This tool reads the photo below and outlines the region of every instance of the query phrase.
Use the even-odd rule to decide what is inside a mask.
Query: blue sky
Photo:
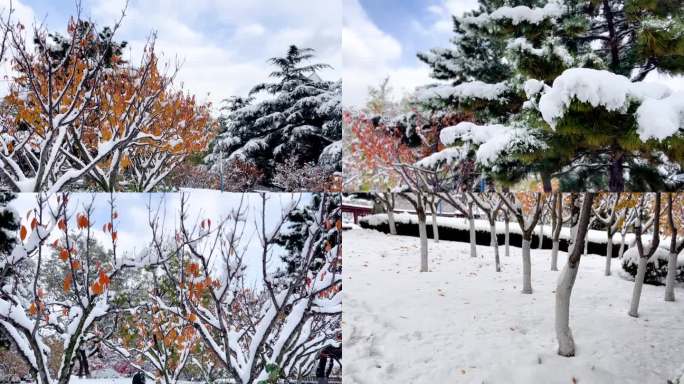
[[[147,207],[150,203],[155,211],[160,204],[165,231],[172,236],[179,220],[181,193],[166,194],[162,193],[143,194],[139,193],[114,193],[116,209],[119,217],[115,224],[117,232],[117,253],[121,256],[126,252],[130,255],[137,254],[147,246],[152,238]],[[204,190],[188,190],[188,215],[187,224],[192,224],[205,219],[211,219],[212,223],[217,223],[238,208],[243,194]],[[244,206],[247,217],[243,244],[247,246],[247,273],[251,280],[255,281],[261,277],[261,250],[259,239],[255,236],[256,222],[260,223],[261,200],[258,194],[248,192],[244,197]],[[84,212],[83,204],[89,204],[94,195],[95,212],[91,221],[94,232],[93,236],[100,241],[104,248],[111,249],[111,240],[108,233],[102,232],[102,226],[109,221],[109,193],[74,193],[69,196],[70,212],[74,212],[74,223],[76,212]],[[267,233],[272,231],[276,223],[280,220],[283,209],[293,201],[299,200],[301,204],[306,204],[310,199],[310,194],[269,193],[266,207],[266,221]],[[29,225],[26,221],[26,214],[36,206],[36,194],[21,193],[10,204],[22,218],[24,225]],[[274,255],[271,259],[274,267],[279,264],[278,248],[274,248]]]
[[[343,22],[342,45],[344,68],[344,104],[358,106],[365,103],[368,85],[376,85],[384,78],[389,76],[397,98],[404,91],[411,91],[414,87],[433,81],[429,78],[427,66],[418,61],[415,54],[436,47],[447,47],[452,34],[452,15],[459,15],[477,5],[476,0],[413,0],[403,1],[381,0],[343,0]]]
[[[203,99],[216,102],[235,94],[245,94],[254,84],[266,80],[271,69],[266,62],[268,58],[283,54],[291,43],[316,49],[320,60],[332,65],[335,69],[321,74],[325,79],[336,80],[341,76],[342,59],[340,47],[341,13],[341,0],[290,0],[284,1],[258,0],[130,0],[119,38],[130,42],[129,54],[133,58],[139,57],[146,39],[153,30],[158,32],[157,51],[163,52],[167,60],[179,59],[183,63],[177,82]],[[13,0],[17,18],[27,25],[44,21],[51,30],[63,30],[75,8],[73,0]],[[119,16],[125,0],[82,0],[83,14],[101,25],[111,25]],[[5,9],[10,0],[0,0],[0,9]]]

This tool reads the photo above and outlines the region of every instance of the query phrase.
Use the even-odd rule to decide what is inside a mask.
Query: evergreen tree
[[[313,50],[292,45],[285,56],[271,58],[268,62],[278,68],[269,75],[276,81],[254,85],[247,98],[235,97],[229,101],[222,119],[222,131],[213,144],[211,152],[205,159],[214,171],[220,171],[222,167],[230,167],[233,161],[247,162],[258,166],[265,174],[267,184],[276,165],[293,158],[300,164],[313,162],[331,171],[341,171],[341,82],[322,81],[316,72],[330,67],[326,64],[308,64],[314,57]],[[257,95],[268,96],[263,100],[254,100]]]
[[[424,88],[422,98],[427,108],[452,108],[473,110],[478,124],[462,123],[442,133],[443,144],[456,147],[425,160],[422,164],[435,167],[474,157],[481,170],[503,184],[515,183],[532,174],[539,174],[547,191],[551,188],[550,177],[557,177],[565,189],[606,188],[615,191],[626,189],[639,190],[678,187],[677,175],[684,164],[682,154],[682,94],[652,83],[641,83],[650,72],[673,74],[684,72],[684,12],[679,1],[616,0],[516,1],[481,0],[479,10],[454,19],[456,36],[452,50],[436,49],[419,57],[432,67],[434,78],[452,81],[452,85]],[[601,173],[606,177],[587,179],[581,175]]]
[[[341,223],[341,194],[311,194],[311,201],[305,205],[291,212],[286,223],[287,230],[277,238],[277,244],[288,251],[281,258],[282,262],[286,265],[286,269],[276,275],[280,278],[288,278],[288,276],[295,276],[302,272],[298,264],[303,258],[300,252],[305,248],[305,244],[312,226],[316,221],[316,215],[322,214],[330,218],[326,225],[327,232],[322,234],[315,249],[314,262],[311,266],[312,272],[317,273],[325,262],[325,258],[330,249],[341,244],[341,228],[337,225]],[[322,208],[321,204],[326,204]],[[337,266],[341,269],[341,265]]]
[[[2,259],[10,255],[17,240],[16,238],[16,234],[19,229],[19,219],[14,210],[8,207],[10,202],[16,197],[14,194],[6,192],[0,192],[0,264]]]

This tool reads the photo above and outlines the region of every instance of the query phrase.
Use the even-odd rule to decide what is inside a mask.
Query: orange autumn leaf
[[[69,256],[69,251],[66,249],[62,249],[60,252],[59,256],[60,260],[65,262],[68,260]]]
[[[59,229],[63,231],[65,231],[67,227],[66,224],[65,220],[62,218],[60,219],[59,219],[57,224]]]
[[[73,260],[71,263],[71,268],[75,270],[81,269],[80,268],[81,264],[80,261],[76,260]]]
[[[188,318],[188,321],[193,322],[193,323],[197,321],[197,316],[193,313],[191,313]]]
[[[114,241],[114,243],[117,239],[117,233],[118,232],[114,231],[111,233],[112,241]],[[110,226],[111,228],[111,223]]]
[[[22,241],[25,240],[25,239],[27,235],[27,231],[26,227],[22,225],[20,231],[20,237]]]
[[[36,228],[38,224],[38,220],[34,217],[31,222],[31,228],[34,229]]]
[[[110,279],[109,277],[104,271],[100,270],[98,278],[99,282],[102,286],[106,286],[109,285],[110,281]]]
[[[63,282],[63,286],[64,292],[68,292],[70,289],[72,285],[73,279],[73,277],[71,273],[68,273],[65,278]]]
[[[37,307],[34,301],[29,307],[28,311],[29,315],[34,316],[37,314]]]
[[[199,274],[199,265],[196,263],[190,263],[188,267],[188,273],[194,276],[198,276]]]
[[[101,295],[104,291],[104,287],[98,282],[100,281],[97,281],[93,283],[90,288],[92,293],[95,295]]]
[[[79,229],[84,229],[89,227],[89,220],[86,214],[78,214],[77,217],[77,225]]]

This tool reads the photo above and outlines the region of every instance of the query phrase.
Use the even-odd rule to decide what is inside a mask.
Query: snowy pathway
[[[557,347],[553,325],[554,291],[558,272],[549,271],[550,250],[532,251],[532,277],[534,294],[521,295],[521,250],[511,247],[511,257],[501,256],[503,272],[494,272],[493,254],[488,247],[478,246],[478,259],[469,258],[469,244],[443,241],[437,244],[430,241],[430,273],[419,273],[419,238],[391,236],[374,231],[358,229],[344,232],[345,287],[344,308],[345,383],[573,383],[573,378],[579,383],[664,383],[684,365],[684,286],[676,288],[677,302],[667,303],[663,301],[664,287],[644,286],[639,319],[627,316],[632,283],[618,276],[619,263],[614,263],[614,275],[603,277],[604,257],[590,256],[582,259],[571,305],[571,324],[577,345],[577,357],[564,359],[555,353]],[[565,252],[559,254],[559,266],[565,265]]]

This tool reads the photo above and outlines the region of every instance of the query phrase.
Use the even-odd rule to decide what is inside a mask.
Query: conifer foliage
[[[310,63],[314,56],[314,50],[291,45],[285,56],[270,58],[268,62],[277,68],[269,75],[274,81],[255,85],[247,97],[235,97],[228,102],[221,120],[222,131],[213,144],[212,152],[205,159],[213,171],[224,173],[243,162],[257,166],[265,175],[264,184],[271,184],[277,166],[295,158],[298,165],[313,163],[324,173],[330,175],[341,170],[341,117],[341,82],[322,81],[316,72],[330,67],[326,64]]]
[[[482,174],[504,185],[516,183],[531,176],[540,178],[547,192],[556,178],[564,190],[608,189],[612,191],[673,189],[681,186],[684,95],[651,79],[656,76],[680,74],[684,72],[684,12],[679,1],[606,0],[596,1],[579,0],[521,1],[481,0],[477,10],[455,17],[453,47],[419,54],[419,58],[430,66],[434,78],[451,82],[447,85],[427,86],[420,90],[419,100],[425,109],[467,111],[474,114],[474,121],[461,123],[441,131],[441,144],[452,148],[423,160],[420,165],[430,168],[448,167],[457,160],[473,159]]]

